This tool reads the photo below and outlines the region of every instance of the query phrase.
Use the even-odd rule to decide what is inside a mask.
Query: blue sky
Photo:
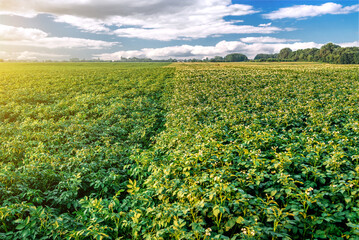
[[[285,47],[293,49],[320,47],[326,43],[331,42],[344,46],[359,46],[359,0],[333,1],[311,0],[312,1],[281,0],[160,0],[0,0],[0,58],[10,60],[64,60],[75,57],[88,59],[97,58],[108,60],[116,60],[122,57],[145,57],[155,59],[180,58],[202,58],[226,55],[235,52],[244,53],[251,59],[258,53],[274,53]]]

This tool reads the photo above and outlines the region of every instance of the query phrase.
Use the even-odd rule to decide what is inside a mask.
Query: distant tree
[[[271,59],[276,59],[278,56],[278,54],[257,54],[254,59],[255,60],[259,60],[264,59],[262,60]]]
[[[355,55],[349,52],[345,52],[342,54],[341,55],[339,59],[339,63],[342,64],[349,64],[353,62],[354,60],[353,58],[354,56]]]
[[[317,48],[309,48],[311,49],[306,49],[307,51],[307,59],[312,59],[307,61],[318,61],[319,59],[319,51],[321,51]],[[311,56],[313,57],[308,57]]]
[[[214,58],[210,59],[210,62],[223,62],[224,60],[224,58],[220,56],[215,56]]]
[[[307,61],[311,62],[314,61],[314,56],[312,55],[308,55],[307,57]]]
[[[355,47],[351,48],[342,48],[343,50],[340,55],[338,59],[338,63],[343,64],[358,64],[359,62],[359,48]]]
[[[281,61],[277,58],[269,58],[265,61],[270,62],[278,62]]]
[[[189,62],[202,62],[202,60],[194,58],[193,59],[189,59]]]
[[[338,45],[336,45],[332,43],[330,43],[323,45],[320,49],[319,54],[320,60],[324,62],[328,62],[332,63],[334,61],[335,57],[333,56],[334,50],[342,48]]]
[[[225,57],[225,61],[228,62],[239,62],[248,61],[248,59],[246,55],[238,53],[234,53],[230,54]]]
[[[70,58],[70,62],[80,62],[80,59],[78,58]]]
[[[355,64],[359,64],[359,49],[358,51],[354,53],[353,62]]]
[[[359,47],[349,47],[343,48],[339,46],[332,43],[328,43],[319,49],[315,48],[301,49],[295,51],[291,51],[291,49],[287,48],[282,49],[279,54],[275,54],[275,57],[271,57],[271,54],[257,54],[254,60],[259,62],[265,61],[269,62],[270,61],[303,61],[318,62],[318,61],[331,63],[350,64],[359,64]]]
[[[290,56],[292,52],[293,51],[289,48],[285,48],[281,50],[280,51],[278,55],[278,58],[281,59],[286,60],[287,58],[288,60]]]

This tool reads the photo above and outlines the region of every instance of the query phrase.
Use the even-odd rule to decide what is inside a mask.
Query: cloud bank
[[[198,45],[194,46],[186,45],[175,46],[159,48],[144,48],[140,50],[130,51],[120,51],[113,53],[109,53],[94,55],[94,57],[98,57],[103,60],[119,60],[123,57],[128,58],[134,57],[141,58],[164,59],[173,58],[180,59],[193,58],[202,59],[207,57],[211,58],[217,55],[220,56],[224,56],[231,53],[241,53],[246,55],[250,58],[254,58],[257,53],[265,53],[270,54],[277,53],[282,49],[287,47],[295,50],[309,48],[320,48],[323,44],[312,42],[298,42],[288,43],[287,40],[283,39],[283,44],[281,39],[275,39],[276,43],[267,43],[260,40],[265,38],[258,38],[258,41],[254,41],[254,39],[250,39],[251,45],[242,41],[222,41],[213,46],[204,46]],[[359,42],[357,42],[338,44],[344,46],[359,46]]]
[[[354,5],[350,6],[344,7],[340,4],[337,4],[332,2],[328,2],[321,5],[298,5],[290,7],[282,8],[276,11],[272,12],[268,14],[263,14],[263,17],[271,20],[289,18],[294,18],[298,19],[302,18],[313,17],[328,14],[335,14],[333,15],[342,14],[347,14],[359,11],[359,4]]]
[[[48,59],[54,59],[61,60],[69,57],[69,55],[57,54],[46,53],[40,52],[25,51],[19,52],[12,52],[0,51],[0,59],[10,60],[25,61],[35,61],[43,59],[43,60]]]
[[[0,24],[0,45],[15,46],[24,46],[46,48],[50,49],[61,48],[74,48],[97,49],[102,49],[114,46],[120,44],[116,42],[109,42],[97,40],[79,38],[61,37],[49,37],[47,33],[39,29],[31,28],[16,27],[5,25]]]
[[[0,15],[14,15],[35,19],[29,20],[35,22],[42,18],[33,18],[44,13],[54,21],[62,24],[55,24],[58,28],[71,26],[70,31],[86,37],[82,38],[70,37],[56,37],[36,28],[15,27],[0,24],[0,45],[3,55],[13,56],[4,50],[8,45],[10,49],[16,49],[17,45],[28,52],[17,53],[13,57],[22,59],[45,58],[47,53],[37,53],[48,49],[50,59],[52,52],[55,59],[63,57],[61,49],[81,49],[75,53],[110,60],[117,60],[123,57],[146,57],[154,59],[177,58],[198,58],[213,57],[217,55],[223,56],[230,53],[237,52],[243,53],[252,58],[258,53],[274,53],[285,47],[289,47],[295,50],[301,48],[320,47],[320,44],[314,42],[302,42],[297,39],[278,38],[268,35],[284,31],[292,31],[296,28],[280,27],[276,26],[271,20],[291,18],[300,19],[328,14],[347,14],[359,11],[359,4],[348,6],[330,2],[319,5],[299,5],[281,8],[275,11],[265,14],[258,14],[252,17],[258,20],[256,25],[250,25],[243,20],[244,16],[259,13],[259,10],[250,5],[244,4],[232,4],[232,0],[183,0],[179,1],[161,0],[19,0],[0,0]],[[100,34],[106,39],[116,39],[116,37],[163,41],[169,41],[178,40],[185,41],[175,46],[156,48],[149,47],[140,49],[128,50],[131,46],[124,46],[127,51],[118,51],[122,45],[118,42],[89,39],[92,34]],[[205,46],[208,37],[219,37],[223,39],[230,34],[241,34],[236,41],[221,41],[212,46]],[[194,39],[199,39],[196,46],[185,44]],[[103,49],[109,53],[90,55]],[[349,38],[345,46],[351,46],[353,38]],[[150,40],[145,42],[140,46],[150,46]],[[60,32],[60,28],[53,31]],[[78,33],[79,30],[87,33]],[[263,21],[262,17],[269,20]]]
[[[203,38],[215,35],[256,33],[267,34],[284,30],[266,23],[259,26],[239,25],[241,20],[233,21],[226,21],[223,17],[230,16],[243,16],[259,12],[249,5],[241,4],[232,4],[231,0],[183,0],[179,1],[157,0],[104,0],[100,1],[96,0],[65,0],[61,1],[53,0],[0,0],[0,14],[10,14],[28,17],[33,17],[43,13],[52,15],[55,21],[69,24],[84,31],[95,33],[104,33],[116,35],[120,37],[148,39],[165,41],[176,40],[185,40]]]
[[[239,39],[243,42],[248,43],[278,43],[293,42],[298,41],[300,40],[290,39],[285,39],[270,37],[266,36],[262,37],[264,36],[260,37],[247,37]]]

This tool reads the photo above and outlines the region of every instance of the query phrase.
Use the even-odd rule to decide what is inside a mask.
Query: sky
[[[145,0],[0,0],[0,59],[37,61],[48,60],[67,60],[71,58],[113,60],[135,57],[140,58],[163,59],[173,58],[180,59],[196,58],[200,59],[226,55],[232,53],[242,53],[253,59],[257,53],[277,53],[283,48],[288,47],[294,50],[314,47],[319,48],[330,41],[343,47],[359,46],[359,0],[340,0],[334,1],[310,0]]]

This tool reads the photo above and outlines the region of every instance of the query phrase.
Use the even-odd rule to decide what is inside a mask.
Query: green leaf
[[[21,224],[17,226],[16,227],[17,230],[21,230],[25,228],[26,224]]]
[[[21,235],[23,239],[24,237],[24,239],[29,235],[30,231],[27,229],[28,230],[23,231]]]
[[[231,218],[225,225],[226,232],[227,231],[228,231],[235,225],[236,221],[236,219],[235,218]]]
[[[219,212],[220,213],[219,207],[217,204],[213,209],[213,213],[215,217],[218,217]]]
[[[243,217],[239,216],[236,221],[238,224],[241,224],[245,221]]]
[[[315,237],[322,238],[324,239],[327,238],[326,233],[325,232],[321,230],[317,230],[315,233]]]

